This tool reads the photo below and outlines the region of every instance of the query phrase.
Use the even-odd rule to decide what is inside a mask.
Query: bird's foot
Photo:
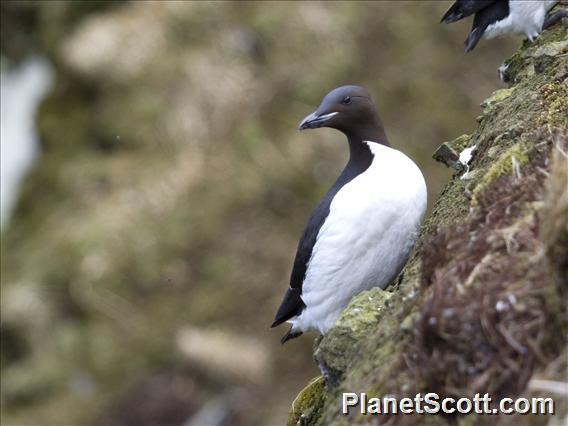
[[[565,18],[568,18],[568,10],[564,9],[561,9],[547,16],[544,22],[543,26],[543,30],[545,30],[556,24]]]
[[[304,333],[300,331],[293,331],[291,326],[289,330],[281,339],[281,343],[283,344],[287,342],[287,341],[298,337],[302,335]]]

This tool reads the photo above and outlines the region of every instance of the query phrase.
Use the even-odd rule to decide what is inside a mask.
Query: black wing
[[[454,4],[450,7],[441,20],[441,22],[447,24],[455,22],[471,15],[479,12],[495,3],[499,3],[503,2],[508,3],[508,0],[456,0]]]
[[[476,13],[471,31],[464,43],[466,52],[473,50],[483,35],[488,26],[507,17],[509,13],[509,7],[508,0],[499,0],[490,7],[488,7]]]
[[[308,264],[320,229],[329,213],[329,208],[335,192],[330,190],[314,211],[304,231],[299,243],[296,254],[290,280],[290,286],[285,295],[276,315],[275,320],[271,327],[275,327],[295,316],[300,314],[305,307],[305,305],[300,296],[302,291],[302,286],[305,276]]]

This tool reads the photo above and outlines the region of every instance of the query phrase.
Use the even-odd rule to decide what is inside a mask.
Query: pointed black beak
[[[335,116],[339,112],[333,112],[326,114],[320,115],[316,111],[303,119],[299,126],[299,130],[312,129],[318,128],[323,126],[331,120],[331,118]]]

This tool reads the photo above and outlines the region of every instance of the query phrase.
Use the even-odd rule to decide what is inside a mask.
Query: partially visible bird
[[[369,94],[359,86],[342,86],[327,94],[316,111],[305,118],[300,124],[300,130],[328,127],[341,131],[347,137],[350,155],[348,163],[334,184],[312,213],[299,242],[288,289],[278,310],[272,328],[287,321],[292,324],[282,343],[311,329],[326,333],[354,295],[375,286],[384,288],[395,279],[404,266],[414,245],[426,207],[426,186],[422,174],[413,161],[400,151],[391,148],[374,104]]]
[[[525,35],[532,41],[545,29],[568,16],[567,10],[560,10],[547,17],[548,12],[559,0],[456,0],[442,18],[441,23],[452,23],[474,14],[473,26],[465,42],[465,48],[466,52],[473,50],[481,39],[490,39],[500,35],[509,34]]]

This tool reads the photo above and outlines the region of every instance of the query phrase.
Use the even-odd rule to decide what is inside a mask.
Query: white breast
[[[540,34],[547,12],[553,7],[557,0],[509,0],[510,14],[504,19],[488,26],[484,34],[484,38],[489,39],[506,34],[526,35],[529,39],[533,40]]]
[[[318,235],[306,273],[301,296],[306,306],[301,315],[291,321],[295,330],[304,331],[315,328],[324,334],[332,325],[353,296],[374,286],[385,287],[396,277],[405,264],[416,239],[421,221],[426,208],[426,185],[420,170],[410,159],[401,152],[373,142],[367,142],[374,156],[373,161],[368,169],[343,187],[336,195],[331,204],[329,214]]]

